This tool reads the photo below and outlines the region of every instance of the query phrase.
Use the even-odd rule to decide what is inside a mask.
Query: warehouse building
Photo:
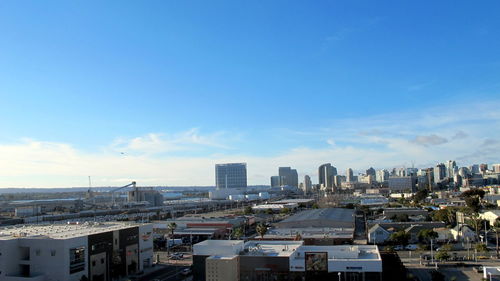
[[[299,212],[282,221],[275,224],[276,228],[295,228],[318,227],[343,228],[350,228],[354,229],[355,223],[355,212],[353,209],[337,208],[324,208],[322,209],[316,209]]]

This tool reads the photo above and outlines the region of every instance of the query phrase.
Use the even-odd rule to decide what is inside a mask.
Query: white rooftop
[[[67,239],[95,234],[123,229],[141,225],[137,223],[113,222],[99,223],[86,222],[81,224],[61,224],[39,225],[30,225],[12,226],[0,228],[0,240],[6,240],[22,238],[43,239],[43,238],[58,239]]]
[[[303,241],[268,241],[262,240],[264,241],[250,241],[246,243],[244,248],[245,255],[256,256],[289,256],[293,254],[303,243]]]

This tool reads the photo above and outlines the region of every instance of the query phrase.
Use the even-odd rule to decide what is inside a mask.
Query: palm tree
[[[173,239],[175,229],[177,228],[177,224],[174,222],[172,222],[168,224],[167,227],[169,234],[170,238]],[[169,248],[168,239],[167,242],[167,255],[169,255],[169,250],[170,246]]]
[[[479,230],[481,226],[481,219],[477,213],[472,213],[469,220],[470,224],[474,227],[476,234],[477,237],[479,237]]]
[[[256,231],[261,237],[262,240],[263,238],[263,237],[267,232],[268,229],[267,228],[264,224],[260,224],[256,226]]]
[[[500,220],[497,218],[494,223],[492,227],[494,232],[495,232],[496,238],[496,255],[498,259],[500,257],[499,252],[499,243],[500,225]]]
[[[177,224],[174,222],[172,222],[168,224],[167,228],[171,237],[173,237],[175,229],[177,228]]]

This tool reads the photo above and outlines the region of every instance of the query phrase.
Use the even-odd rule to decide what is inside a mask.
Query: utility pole
[[[431,254],[431,264],[435,263],[434,262],[433,251],[433,239],[430,240],[431,244],[431,248],[430,246],[431,250],[430,248]]]

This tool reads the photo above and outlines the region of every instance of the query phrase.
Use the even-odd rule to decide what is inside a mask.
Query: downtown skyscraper
[[[217,189],[228,188],[247,188],[247,174],[246,163],[228,163],[226,164],[215,164],[215,171],[216,187]]]

